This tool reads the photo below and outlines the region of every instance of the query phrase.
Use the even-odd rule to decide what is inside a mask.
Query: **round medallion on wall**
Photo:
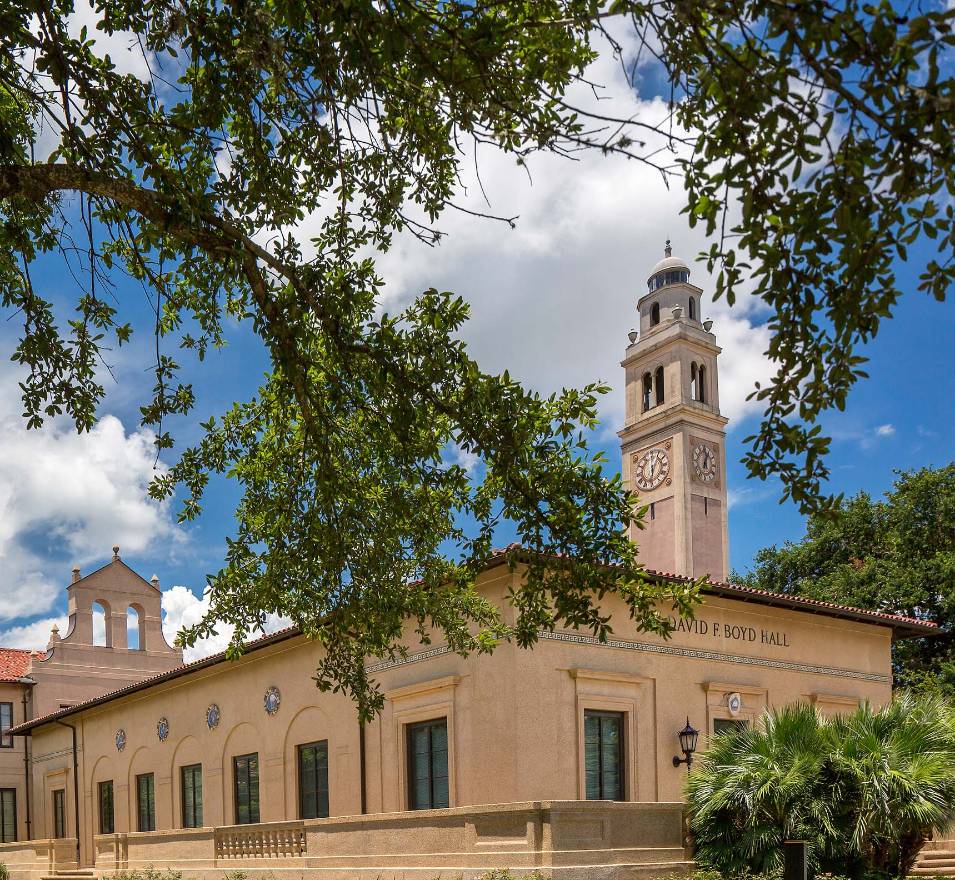
[[[266,690],[264,697],[264,706],[268,715],[273,715],[278,711],[281,701],[281,694],[279,690],[276,686],[271,686]]]
[[[634,468],[633,481],[638,488],[645,491],[655,489],[670,477],[670,464],[668,455],[664,450],[656,448],[648,451],[635,462]]]
[[[693,462],[696,475],[701,482],[712,482],[716,476],[717,468],[716,453],[711,447],[704,443],[700,443],[695,446],[693,453]]]
[[[164,717],[159,719],[157,726],[157,734],[160,741],[164,741],[168,738],[170,728],[168,720]]]
[[[730,714],[734,717],[738,716],[742,708],[742,698],[740,694],[734,692],[728,696],[727,703]]]
[[[127,739],[126,733],[124,729],[118,729],[115,735],[115,744],[118,751],[123,751],[126,745]]]
[[[207,708],[206,715],[206,721],[209,729],[214,729],[219,725],[221,718],[220,710],[217,704],[213,703]]]

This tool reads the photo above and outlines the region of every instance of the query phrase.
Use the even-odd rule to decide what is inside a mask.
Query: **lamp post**
[[[693,755],[696,750],[699,733],[690,724],[688,717],[685,728],[678,733],[678,737],[684,757],[673,756],[673,763],[674,767],[678,767],[685,762],[688,768],[692,765]]]

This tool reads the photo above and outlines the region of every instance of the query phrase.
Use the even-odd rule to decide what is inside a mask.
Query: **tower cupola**
[[[671,245],[667,239],[664,258],[654,266],[648,277],[648,291],[639,299],[638,308],[640,316],[640,333],[644,334],[665,326],[673,320],[685,319],[697,324],[701,323],[700,312],[700,297],[703,291],[689,282],[690,272],[688,264],[680,258],[673,256]]]
[[[672,256],[672,248],[668,239],[665,246],[665,257],[652,268],[648,281],[648,288],[650,293],[666,285],[680,283],[688,283],[690,274],[689,266],[681,258]]]

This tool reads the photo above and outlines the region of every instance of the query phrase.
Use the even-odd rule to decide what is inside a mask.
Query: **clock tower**
[[[641,560],[648,569],[720,581],[728,580],[727,493],[725,475],[725,426],[728,420],[719,413],[717,362],[720,351],[709,321],[701,322],[701,289],[689,283],[690,266],[673,255],[668,240],[664,258],[649,272],[648,291],[638,300],[639,332],[632,330],[622,365],[626,373],[626,412],[624,429],[619,432],[622,449],[622,474],[625,485],[639,496],[641,506],[648,505],[643,530],[632,527],[632,539],[639,544]]]

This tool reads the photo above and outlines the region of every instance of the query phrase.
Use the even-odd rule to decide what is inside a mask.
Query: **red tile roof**
[[[757,589],[727,582],[705,581],[701,591],[706,595],[713,595],[761,604],[779,606],[812,613],[824,614],[835,617],[891,626],[896,637],[914,637],[940,634],[938,624],[933,621],[834,603],[806,597]],[[533,552],[516,543],[493,551],[490,565],[499,564],[511,558],[519,560],[531,556]],[[695,579],[690,577],[647,569],[647,574],[660,579],[691,584]]]
[[[32,651],[12,648],[0,648],[0,681],[7,682],[15,682],[25,677],[29,669]],[[38,656],[42,659],[42,654]]]

